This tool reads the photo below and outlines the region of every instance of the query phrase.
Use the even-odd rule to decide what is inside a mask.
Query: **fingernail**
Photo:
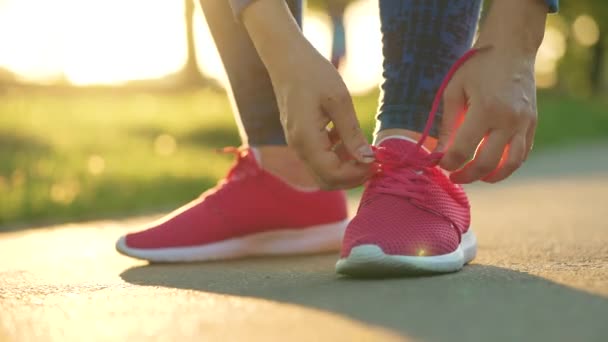
[[[375,157],[374,153],[369,145],[365,145],[365,146],[360,147],[358,151],[361,157],[361,161],[365,163],[371,163],[375,161]]]

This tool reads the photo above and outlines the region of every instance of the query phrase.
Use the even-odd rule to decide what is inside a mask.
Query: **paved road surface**
[[[113,241],[145,219],[74,224],[0,234],[0,341],[103,341],[187,340],[208,341],[384,341],[406,339],[429,341],[606,341],[608,334],[608,145],[600,144],[564,152],[546,153],[537,157],[513,181],[497,186],[475,186],[470,189],[474,210],[474,227],[479,237],[480,249],[478,259],[460,273],[432,277],[380,280],[353,280],[336,276],[333,271],[336,255],[245,260],[187,265],[150,265],[121,256],[114,252]]]

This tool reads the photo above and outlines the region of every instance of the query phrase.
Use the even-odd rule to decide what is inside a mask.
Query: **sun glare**
[[[63,20],[58,20],[53,17],[55,3],[42,1],[6,0],[0,3],[0,67],[10,70],[29,80],[44,80],[58,76],[62,61],[61,40],[61,32],[65,23]]]
[[[3,52],[0,56],[0,67],[10,70],[20,78],[28,81],[45,82],[64,80],[76,85],[107,84],[120,84],[131,80],[157,78],[179,70],[185,61],[186,51],[183,2],[168,0],[147,1],[143,0],[56,0],[52,2],[41,0],[5,0],[0,3],[0,44]],[[345,80],[353,92],[367,91],[378,84],[381,65],[379,31],[369,29],[379,25],[377,15],[369,15],[371,10],[377,11],[376,0],[361,0],[348,9],[347,20],[348,53],[343,71]],[[197,6],[194,24],[198,62],[205,73],[226,86],[227,80],[221,61],[199,6]],[[307,12],[304,27],[304,33],[314,46],[327,58],[331,52],[331,30],[329,17],[323,13]]]
[[[347,39],[347,54],[344,67],[342,71],[346,83],[351,91],[355,93],[359,93],[368,91],[372,88],[377,87],[381,80],[382,68],[382,51],[381,42],[380,25],[377,0],[363,0],[353,4],[347,8],[346,15]]]
[[[186,54],[183,15],[183,1],[161,0],[154,1],[136,0],[123,1],[119,0],[79,0],[71,4],[71,9],[65,12],[65,16],[71,23],[72,29],[66,32],[65,62],[63,66],[63,71],[70,82],[77,84],[105,83],[110,84],[136,79],[159,77],[180,69]]]
[[[0,6],[0,68],[8,69],[21,78],[29,81],[46,82],[64,80],[76,85],[107,84],[120,84],[131,80],[157,78],[178,71],[184,64],[187,55],[183,1],[167,0],[103,0],[2,0]],[[348,88],[355,93],[365,92],[377,86],[381,80],[382,65],[381,46],[377,0],[358,0],[348,7],[346,12],[347,54],[341,71]],[[564,55],[566,49],[565,32],[559,25],[549,25],[539,52],[536,71],[539,86],[546,87],[554,84],[557,61]],[[222,85],[227,86],[227,79],[218,53],[199,6],[197,6],[194,24],[198,62],[205,74],[218,80]],[[331,30],[329,17],[323,13],[308,11],[304,23],[304,33],[314,46],[326,57],[331,54]],[[589,16],[578,16],[571,28],[578,43],[588,46],[598,41],[597,23]]]
[[[0,68],[8,69],[25,81],[48,82],[64,80],[76,85],[107,84],[119,84],[132,80],[162,77],[180,69],[186,58],[186,50],[183,2],[170,0],[147,1],[143,0],[56,0],[51,2],[42,0],[5,0],[0,2]],[[377,11],[376,0],[361,0],[348,9],[347,16],[348,53],[344,70],[344,78],[353,92],[367,91],[378,83],[381,63],[380,58],[379,31],[370,29],[379,25],[377,15],[369,15],[371,10]],[[198,61],[201,68],[208,75],[227,85],[227,79],[218,54],[199,6],[197,6],[194,24]],[[323,13],[307,12],[304,27],[304,33],[314,46],[326,57],[331,54],[331,30],[329,17]]]
[[[600,33],[599,28],[595,20],[591,17],[587,15],[581,15],[576,18],[572,26],[574,36],[578,43],[584,46],[590,46],[595,45],[599,41]]]
[[[564,33],[556,27],[552,26],[548,26],[546,29],[545,36],[537,54],[536,69],[535,68],[536,82],[537,86],[541,88],[548,88],[554,86],[557,81],[557,63],[564,55],[566,51],[566,39]]]
[[[76,85],[97,84],[114,84],[135,79],[159,77],[179,69],[186,55],[183,14],[183,2],[168,0],[147,1],[143,0],[103,0],[56,0],[51,2],[40,0],[5,0],[0,7],[0,44],[3,52],[0,56],[0,66],[10,70],[27,80],[42,81],[64,78]]]

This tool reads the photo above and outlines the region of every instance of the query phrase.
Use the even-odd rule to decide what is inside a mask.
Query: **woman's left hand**
[[[444,94],[444,113],[440,130],[437,150],[446,152],[439,165],[445,169],[453,172],[450,177],[455,183],[468,183],[478,180],[497,182],[506,178],[521,166],[533,145],[537,119],[536,92],[534,74],[535,55],[543,36],[547,9],[543,1],[533,0],[494,1],[476,45],[479,51],[455,73]]]

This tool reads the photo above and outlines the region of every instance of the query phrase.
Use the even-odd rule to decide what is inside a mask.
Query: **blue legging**
[[[383,74],[382,91],[377,117],[377,131],[392,128],[401,128],[417,131],[422,130],[435,93],[452,63],[471,46],[479,16],[481,0],[380,0],[380,11],[383,52]],[[220,54],[230,82],[233,100],[238,114],[243,142],[253,146],[268,145],[282,145],[286,143],[279,117],[279,112],[271,83],[268,74],[244,28],[233,15],[233,9],[238,13],[241,5],[245,5],[251,0],[231,0],[233,8],[227,0],[201,0],[203,10]],[[302,5],[300,0],[286,0],[293,15],[300,24],[302,17]],[[436,135],[441,116],[440,110],[431,135]]]

